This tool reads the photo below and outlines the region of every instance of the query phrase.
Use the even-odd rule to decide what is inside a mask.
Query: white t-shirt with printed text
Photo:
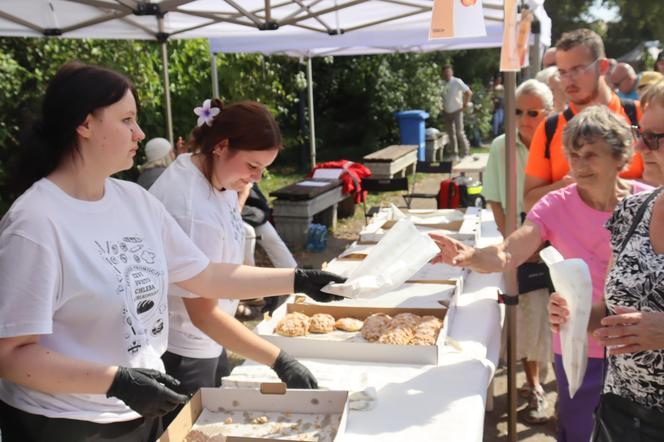
[[[181,154],[164,172],[150,189],[150,192],[163,202],[166,208],[197,246],[206,254],[210,261],[237,264],[242,264],[244,260],[245,232],[238,203],[238,195],[236,191],[230,190],[220,191],[213,188],[203,174],[193,163],[191,154]],[[216,358],[222,353],[222,347],[200,330],[191,322],[182,299],[182,297],[197,297],[172,284],[169,288],[169,309],[170,323],[168,351],[188,358]],[[219,307],[230,315],[234,317],[239,300],[219,299]]]
[[[206,268],[210,261],[194,245],[157,199],[136,184],[111,178],[105,180],[104,196],[98,201],[84,201],[73,198],[48,179],[44,178],[37,182],[16,201],[0,222],[0,282],[2,289],[0,300],[0,337],[39,335],[39,345],[69,357],[101,364],[149,368],[165,371],[160,357],[167,347],[168,321],[167,284],[192,278]],[[30,413],[56,418],[66,418],[106,423],[136,419],[140,416],[117,398],[107,398],[102,394],[46,394],[3,379],[0,383],[0,399],[12,406]]]

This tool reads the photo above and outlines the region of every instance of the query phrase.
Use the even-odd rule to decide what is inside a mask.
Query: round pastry
[[[312,316],[310,320],[309,327],[309,332],[314,333],[328,333],[334,331],[335,327],[335,318],[329,314],[317,313]]]
[[[303,336],[309,333],[310,318],[302,313],[295,312],[287,314],[284,318],[279,321],[275,329],[275,333],[284,336],[292,337],[295,336]]]
[[[405,326],[413,328],[423,319],[420,316],[415,314],[406,312],[407,313],[401,313],[394,316],[392,323],[396,326]]]
[[[405,345],[409,344],[414,335],[413,328],[406,326],[393,325],[388,326],[384,333],[379,337],[378,342],[385,344]]]
[[[364,339],[371,341],[377,341],[383,333],[387,327],[392,318],[388,315],[383,313],[377,313],[371,315],[365,319],[364,323],[361,329],[361,333]]]
[[[419,324],[414,329],[415,334],[410,343],[412,345],[434,345],[436,341],[442,325],[442,320],[432,316],[424,316]]]
[[[356,332],[361,330],[363,326],[364,322],[360,320],[353,318],[341,318],[336,321],[335,325],[336,329],[349,332]]]

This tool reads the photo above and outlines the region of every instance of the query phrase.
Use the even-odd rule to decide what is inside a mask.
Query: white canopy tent
[[[433,0],[427,0],[123,0],[3,0],[0,4],[0,35],[4,36],[121,39],[149,39],[161,42],[167,131],[172,142],[172,124],[168,73],[167,40],[173,38],[211,38],[212,52],[257,52],[309,57],[320,55],[344,55],[499,47],[502,41],[503,0],[483,0],[487,27],[487,37],[428,41],[428,30]],[[544,0],[526,0],[541,23],[541,46],[549,46],[551,23],[543,7]],[[217,84],[213,71],[213,85]]]
[[[314,1],[308,10],[299,9],[297,15],[308,11],[316,16],[305,20],[306,25],[296,25],[270,32],[257,32],[253,29],[236,27],[220,36],[210,38],[210,48],[213,58],[218,53],[262,53],[268,55],[285,55],[307,59],[308,92],[310,131],[310,156],[313,167],[316,156],[311,69],[311,57],[326,56],[362,55],[404,52],[423,52],[501,47],[503,38],[503,0],[483,0],[486,36],[471,38],[460,38],[428,40],[432,1],[406,1],[348,2],[355,3],[344,9],[325,8],[324,3],[339,3],[330,1]],[[540,32],[537,44],[533,35],[531,43],[540,46],[538,53],[550,45],[551,21],[543,7],[543,0],[529,0],[525,2],[532,9],[540,25]],[[273,16],[285,18],[293,14],[288,7],[280,8],[274,6]],[[212,62],[213,94],[218,96],[216,64]]]

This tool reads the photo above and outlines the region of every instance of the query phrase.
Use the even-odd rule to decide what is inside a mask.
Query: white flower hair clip
[[[215,116],[220,113],[220,109],[217,107],[211,107],[211,99],[207,99],[203,102],[202,106],[194,108],[194,113],[198,116],[197,125],[200,128],[205,122],[208,126],[212,126],[212,122]]]

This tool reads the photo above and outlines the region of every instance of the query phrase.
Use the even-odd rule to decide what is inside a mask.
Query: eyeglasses
[[[597,63],[600,59],[597,59],[592,62],[588,64],[584,65],[576,66],[568,70],[563,70],[559,69],[558,72],[559,76],[561,79],[565,77],[576,78],[580,75],[586,72]]]
[[[639,126],[634,125],[630,127],[635,140],[640,141],[642,140],[644,145],[651,151],[655,151],[659,149],[660,140],[664,138],[664,133],[642,132]]]
[[[544,111],[543,109],[537,110],[524,110],[517,108],[515,110],[515,114],[518,118],[524,114],[532,118],[535,118],[539,116]]]

